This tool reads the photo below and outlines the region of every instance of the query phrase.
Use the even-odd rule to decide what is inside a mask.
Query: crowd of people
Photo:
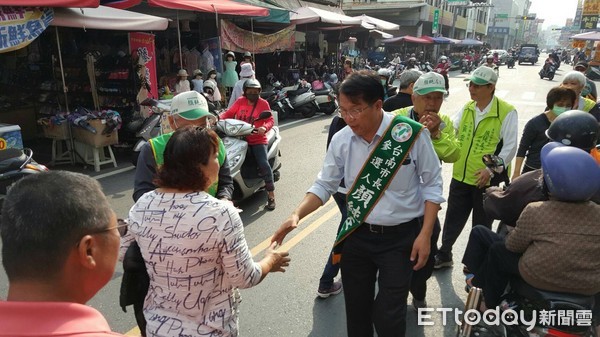
[[[427,282],[435,270],[454,266],[454,255],[462,253],[466,289],[483,288],[483,308],[498,307],[510,278],[517,276],[539,289],[594,296],[600,293],[600,245],[595,227],[600,216],[600,155],[596,147],[600,130],[600,106],[587,96],[595,92],[579,69],[565,74],[560,85],[548,92],[545,111],[528,121],[518,141],[518,112],[510,102],[495,96],[499,78],[493,67],[479,66],[466,79],[470,98],[454,117],[441,113],[449,82],[441,73],[408,69],[401,74],[398,93],[388,93],[389,75],[366,70],[356,71],[347,59],[337,85],[339,113],[332,121],[321,171],[301,201],[273,235],[264,258],[255,262],[244,236],[244,225],[232,201],[233,183],[224,144],[211,127],[216,117],[209,104],[220,100],[213,69],[205,79],[201,71],[195,71],[190,85],[186,71],[181,69],[167,120],[174,131],[152,139],[141,151],[136,168],[133,199],[135,203],[124,220],[118,220],[96,180],[80,174],[56,171],[33,175],[14,184],[5,200],[1,214],[2,262],[10,281],[7,301],[0,302],[0,336],[20,336],[26,330],[38,335],[116,336],[100,313],[85,305],[111,278],[118,259],[124,264],[120,303],[123,308],[132,304],[142,336],[238,335],[239,289],[257,286],[269,273],[285,271],[291,262],[288,253],[277,248],[301,220],[334,198],[342,215],[333,247],[320,279],[316,295],[325,298],[344,292],[347,336],[405,336],[408,293],[415,309],[427,308]],[[222,82],[231,94],[228,107],[219,116],[254,122],[260,113],[271,108],[260,96],[262,85],[256,78],[251,56],[243,61],[238,75],[234,55],[228,53]],[[246,137],[267,191],[266,211],[276,209],[273,173],[266,158],[267,133],[274,125],[273,117],[255,122],[256,133]],[[465,252],[456,252],[454,246],[472,213],[472,228]],[[452,164],[452,177],[448,193],[444,194],[441,173],[444,164]],[[494,219],[500,219],[512,229],[505,239],[491,230]],[[492,168],[481,159],[492,154],[499,164]],[[447,198],[447,204],[442,227],[438,214]],[[39,318],[37,325],[27,324],[32,315]]]

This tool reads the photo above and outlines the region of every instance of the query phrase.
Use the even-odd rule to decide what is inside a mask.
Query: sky
[[[531,13],[535,13],[537,18],[544,19],[543,29],[545,29],[552,25],[563,26],[567,18],[574,18],[578,1],[576,0],[533,0],[529,12]]]

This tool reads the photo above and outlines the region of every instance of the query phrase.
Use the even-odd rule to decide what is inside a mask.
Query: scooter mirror
[[[255,120],[260,120],[267,119],[272,116],[272,112],[269,110],[267,110],[260,113],[258,118]]]

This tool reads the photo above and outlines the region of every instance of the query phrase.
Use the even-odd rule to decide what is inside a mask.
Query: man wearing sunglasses
[[[475,70],[471,76],[464,80],[469,81],[468,86],[471,99],[454,117],[453,123],[460,146],[460,158],[453,164],[453,172],[449,192],[448,203],[442,235],[442,244],[435,258],[435,269],[439,269],[452,266],[452,248],[464,227],[471,212],[473,210],[472,226],[483,225],[490,228],[493,221],[491,217],[487,216],[483,208],[483,194],[487,186],[500,184],[493,180],[494,174],[491,169],[487,168],[482,159],[483,155],[490,154],[498,155],[508,165],[515,156],[517,148],[518,117],[517,112],[513,106],[494,95],[498,76],[492,68],[482,66]],[[504,167],[505,173],[509,167]]]
[[[117,219],[97,181],[85,175],[62,171],[52,171],[30,176],[19,181],[10,190],[3,204],[0,230],[2,241],[2,262],[9,280],[9,287],[6,301],[0,301],[0,336],[122,336],[112,332],[105,319],[97,310],[85,305],[113,276],[117,260],[120,241]]]
[[[343,178],[348,189],[346,202],[348,219],[341,227],[333,251],[333,264],[340,263],[344,288],[347,329],[348,337],[374,336],[373,325],[379,337],[405,336],[407,298],[413,270],[420,270],[426,263],[430,253],[430,241],[439,206],[443,202],[442,191],[441,165],[433,148],[428,129],[407,117],[393,115],[382,110],[384,92],[378,75],[361,71],[348,76],[339,88],[340,115],[348,125],[333,136],[320,173],[300,204],[274,234],[272,240],[280,244],[288,233],[296,227],[301,219],[319,208],[337,191]],[[378,294],[374,293],[376,281],[378,285]]]

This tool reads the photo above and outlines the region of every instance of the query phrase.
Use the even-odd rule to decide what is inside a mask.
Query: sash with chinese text
[[[384,193],[406,158],[415,140],[421,131],[423,126],[417,122],[405,116],[395,116],[362,168],[347,195],[347,217],[338,234],[333,249],[332,261],[335,265],[340,261],[342,244],[345,238],[362,224]]]

